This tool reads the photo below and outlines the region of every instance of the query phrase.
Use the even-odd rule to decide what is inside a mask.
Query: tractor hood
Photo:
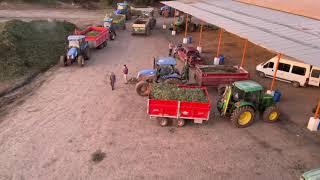
[[[139,79],[146,76],[155,76],[156,74],[156,70],[152,69],[144,69],[146,70],[142,70],[138,72],[137,79]]]
[[[76,57],[77,57],[77,48],[73,47],[69,49],[67,53],[67,57],[73,59]]]

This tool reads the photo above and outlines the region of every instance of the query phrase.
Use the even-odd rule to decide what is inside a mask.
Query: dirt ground
[[[320,166],[319,138],[304,129],[319,89],[313,88],[292,88],[289,84],[277,82],[277,86],[283,93],[281,108],[283,114],[280,123],[268,124],[258,120],[251,127],[243,129],[235,129],[228,120],[220,118],[215,113],[215,103],[213,103],[210,121],[201,125],[189,123],[184,128],[168,127],[160,127],[146,115],[147,99],[138,96],[134,90],[134,85],[124,84],[121,74],[122,64],[128,64],[130,76],[136,76],[138,70],[152,67],[153,56],[162,56],[167,54],[168,40],[171,38],[168,31],[164,31],[160,28],[162,20],[158,18],[158,26],[150,37],[138,36],[131,36],[129,31],[120,32],[115,41],[109,43],[107,48],[93,51],[92,59],[82,69],[75,65],[71,67],[55,67],[37,79],[39,86],[10,106],[0,117],[0,179],[142,179],[296,179],[305,171]],[[242,41],[227,34],[222,51],[227,57],[226,64],[236,64],[240,61],[242,45],[233,43]],[[250,45],[246,66],[252,72],[256,63],[255,59],[262,61],[273,55],[264,50]],[[217,40],[215,32],[208,32],[203,36],[209,40],[204,44],[207,57],[214,54]],[[117,75],[116,91],[112,91],[106,80],[106,74],[112,71]],[[91,162],[91,155],[98,150],[105,152],[105,158],[100,162]],[[253,73],[252,77],[266,86],[270,85],[271,79],[258,79]],[[216,89],[209,88],[210,96],[215,101]],[[174,38],[176,43],[182,36]],[[192,34],[196,41],[197,34]]]

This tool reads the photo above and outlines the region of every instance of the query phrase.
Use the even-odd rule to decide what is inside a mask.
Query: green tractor
[[[222,116],[231,116],[231,121],[235,127],[242,128],[250,126],[254,121],[255,111],[263,112],[263,120],[266,122],[277,122],[279,119],[280,113],[275,101],[274,100],[272,95],[263,93],[263,87],[259,84],[255,82],[250,80],[244,81],[238,81],[229,86],[227,86],[222,96],[218,99],[217,106],[218,110]]]

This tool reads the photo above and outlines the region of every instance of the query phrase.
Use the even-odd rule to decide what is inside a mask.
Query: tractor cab
[[[222,96],[218,101],[217,106],[219,111],[221,115],[226,116],[231,115],[231,120],[233,124],[237,127],[241,128],[246,127],[251,125],[254,121],[255,112],[258,111],[263,112],[263,117],[264,121],[269,122],[275,122],[279,120],[280,113],[272,96],[268,94],[263,93],[263,87],[256,82],[249,80],[244,81],[239,81],[235,82],[231,85],[227,86]]]
[[[175,78],[173,77],[178,77],[180,73],[179,72],[175,67],[177,63],[175,59],[171,57],[161,57],[157,59],[155,58],[154,57],[153,65],[153,69],[148,69],[142,70],[138,72],[137,78],[139,81],[144,79],[153,80],[158,80],[166,78],[171,78],[169,77]]]
[[[105,18],[104,21],[104,27],[109,28],[111,28],[113,23],[113,18]]]
[[[90,57],[89,43],[85,40],[85,36],[83,35],[71,35],[67,38],[69,42],[68,44],[67,53],[68,54],[61,56],[60,57],[60,62],[63,66],[67,66],[70,65],[75,62],[79,62],[77,63],[82,67],[84,64],[84,60],[88,60]]]
[[[69,44],[68,47],[71,48],[76,48],[80,49],[85,43],[86,45],[85,36],[83,35],[71,35],[69,36],[68,37]]]

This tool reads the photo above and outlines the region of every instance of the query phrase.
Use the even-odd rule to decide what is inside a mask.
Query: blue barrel
[[[277,89],[274,93],[274,94],[273,98],[276,103],[280,102],[281,96],[281,92],[278,90]]]
[[[192,36],[188,36],[187,39],[187,43],[190,44],[192,43]]]
[[[320,129],[320,124],[319,122],[318,129],[319,131]]]
[[[221,65],[225,64],[224,63],[225,58],[224,55],[220,55],[219,58],[219,64]]]

